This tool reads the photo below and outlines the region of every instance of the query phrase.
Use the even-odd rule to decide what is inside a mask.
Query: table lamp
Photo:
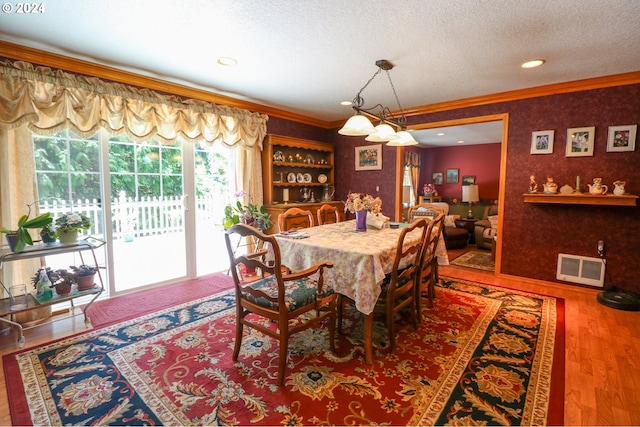
[[[466,185],[462,187],[462,202],[469,202],[469,209],[467,218],[472,219],[473,217],[472,207],[472,203],[479,202],[479,192],[478,185]]]

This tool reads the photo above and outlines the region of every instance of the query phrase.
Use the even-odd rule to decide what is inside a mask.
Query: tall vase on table
[[[356,218],[356,231],[366,231],[367,227],[366,221],[367,219],[367,210],[365,209],[360,209],[355,212]]]

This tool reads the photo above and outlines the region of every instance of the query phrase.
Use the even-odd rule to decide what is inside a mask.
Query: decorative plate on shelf
[[[296,179],[298,183],[303,183],[304,181],[304,177],[302,173],[298,173],[296,176]]]
[[[293,173],[289,173],[287,176],[287,181],[290,183],[295,183],[296,181],[296,175]]]
[[[318,177],[318,182],[321,183],[325,183],[327,180],[327,176],[324,174],[320,174]]]
[[[284,154],[280,151],[276,151],[273,156],[274,158],[274,162],[283,162],[285,161]]]
[[[311,183],[312,179],[312,177],[310,173],[306,173],[303,175],[304,181],[304,183]]]

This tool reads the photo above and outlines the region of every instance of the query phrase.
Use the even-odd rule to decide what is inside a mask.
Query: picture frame
[[[355,148],[355,171],[378,170],[382,170],[382,144],[377,144],[375,145],[359,146]]]
[[[462,176],[462,184],[463,186],[476,184],[475,183],[475,176]]]
[[[593,156],[594,151],[595,127],[583,127],[579,128],[571,128],[567,129],[566,151],[565,153],[566,157],[572,157]]]
[[[610,126],[608,129],[608,133],[607,152],[616,152],[635,151],[635,145],[637,125],[626,125],[624,126]]]
[[[532,132],[531,150],[530,153],[533,154],[553,154],[554,130],[546,130],[544,131],[540,131]]]
[[[458,183],[459,177],[459,169],[447,169],[446,174],[446,182],[449,183]]]
[[[444,181],[443,180],[443,172],[436,172],[432,174],[432,183],[435,185],[442,185]]]

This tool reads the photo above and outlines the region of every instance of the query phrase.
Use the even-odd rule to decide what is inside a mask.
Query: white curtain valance
[[[268,116],[232,107],[218,105],[200,100],[183,100],[175,96],[163,95],[147,89],[140,89],[117,83],[106,82],[98,78],[71,74],[66,72],[45,67],[34,67],[31,63],[3,61],[0,65],[0,128],[7,130],[14,129],[26,123],[32,131],[44,134],[54,134],[66,128],[83,137],[93,136],[101,127],[113,134],[127,133],[134,141],[140,142],[153,137],[167,143],[172,143],[180,136],[188,141],[221,142],[229,146],[239,144],[245,148],[262,147]]]

